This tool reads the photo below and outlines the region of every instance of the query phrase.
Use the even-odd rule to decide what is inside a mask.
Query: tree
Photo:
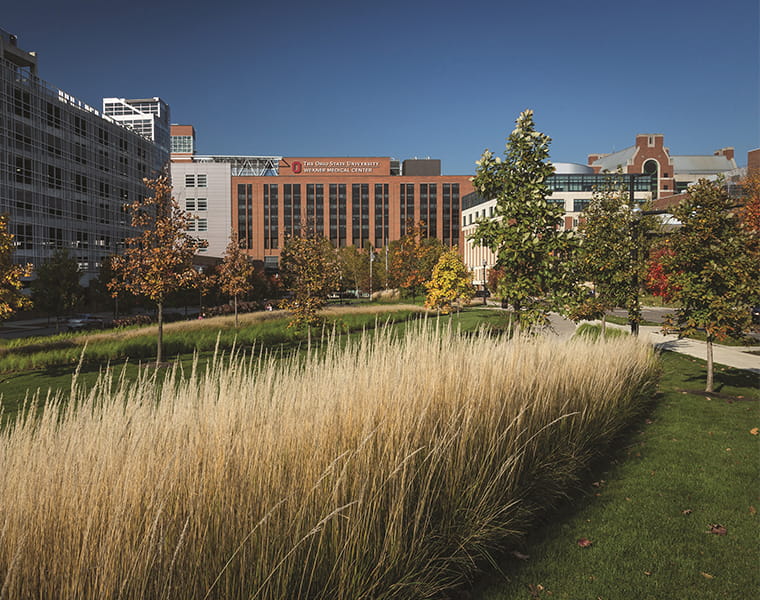
[[[36,277],[31,284],[32,294],[35,305],[46,313],[57,317],[72,311],[80,305],[84,296],[84,290],[80,283],[80,270],[77,262],[69,253],[67,249],[59,249],[51,257],[36,269]]]
[[[32,268],[29,264],[23,265],[13,264],[14,236],[8,230],[7,216],[0,214],[0,320],[6,320],[14,311],[31,306],[31,301],[20,292],[22,285],[21,278],[30,276]]]
[[[234,302],[235,328],[238,328],[238,298],[251,290],[251,282],[254,271],[253,263],[243,251],[235,233],[233,233],[226,249],[222,263],[218,269],[218,280],[222,293],[232,298]]]
[[[667,302],[671,300],[674,292],[673,285],[665,270],[664,259],[671,257],[673,253],[667,246],[656,246],[651,251],[647,267],[645,282],[647,290],[653,295]]]
[[[665,328],[675,328],[681,336],[690,334],[699,329],[705,330],[707,344],[707,368],[706,391],[713,392],[713,343],[728,336],[742,336],[750,324],[750,309],[760,290],[760,259],[753,249],[752,239],[746,227],[742,226],[729,195],[721,181],[715,182],[700,179],[689,191],[686,199],[672,211],[681,224],[680,228],[671,235],[666,246],[672,253],[663,258],[666,274],[674,284],[673,299],[679,305],[673,318],[666,321]]]
[[[403,289],[406,293],[414,298],[425,291],[425,286],[432,276],[433,269],[444,250],[443,244],[436,238],[428,237],[425,223],[421,221],[415,224],[410,223],[406,226],[408,233],[399,240],[392,243],[390,249],[390,275],[396,287]]]
[[[592,297],[583,291],[583,304],[588,312],[604,321],[607,311],[619,306],[627,309],[632,333],[637,332],[641,317],[639,298],[641,285],[645,278],[648,253],[648,235],[657,225],[651,215],[642,215],[621,172],[616,174],[609,174],[604,184],[593,191],[592,199],[583,214],[579,244],[575,254],[575,261],[579,273],[585,281],[594,283],[594,293]]]
[[[168,175],[163,174],[154,179],[145,179],[145,184],[153,195],[144,199],[139,199],[128,205],[132,214],[131,225],[143,232],[136,236],[125,240],[124,254],[112,258],[112,267],[116,275],[108,285],[113,295],[122,290],[144,297],[156,304],[158,328],[156,364],[160,364],[163,359],[163,308],[168,295],[175,290],[194,286],[199,275],[192,265],[193,256],[204,243],[186,234],[187,218],[171,195],[171,183]]]
[[[520,328],[526,330],[548,323],[548,312],[563,305],[569,289],[570,272],[566,260],[572,248],[572,234],[562,229],[563,208],[558,203],[546,202],[550,192],[546,181],[554,169],[548,159],[550,138],[535,130],[532,109],[519,114],[514,131],[508,137],[503,160],[486,149],[479,161],[473,183],[474,188],[484,198],[497,200],[494,219],[480,221],[471,239],[494,252],[497,258],[496,267],[504,270],[505,274],[497,291],[512,307]]]
[[[369,275],[369,260],[368,255],[364,253],[354,245],[341,248],[337,251],[337,255],[340,272],[340,277],[343,284],[346,288],[354,289],[358,293],[360,289],[368,289]]]
[[[340,277],[340,271],[335,251],[331,243],[325,237],[315,235],[311,230],[302,230],[301,236],[292,237],[287,240],[280,256],[280,267],[281,277],[286,288],[292,292],[292,297],[284,302],[284,307],[292,311],[290,326],[310,326],[319,323],[317,312],[325,305],[328,294],[338,288]]]
[[[457,250],[453,248],[444,252],[440,257],[433,270],[431,279],[427,286],[428,292],[425,307],[437,309],[444,314],[448,314],[454,302],[465,303],[472,299],[475,291],[471,281],[472,275],[463,262]]]

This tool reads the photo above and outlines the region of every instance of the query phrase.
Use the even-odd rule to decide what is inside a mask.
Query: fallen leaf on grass
[[[714,577],[714,576],[708,573],[704,572],[700,572],[701,575],[707,579],[713,579]]]
[[[652,572],[650,571],[644,571],[643,573],[647,576],[651,576],[652,574]]]
[[[683,515],[688,515],[692,513],[693,512],[692,509],[684,509],[686,510],[682,510],[681,513]]]
[[[586,538],[581,538],[577,540],[577,545],[582,548],[586,548],[591,546],[593,543],[592,541]]]
[[[760,428],[756,427],[755,427],[751,429],[750,432],[752,435],[756,435],[760,434]]]
[[[749,513],[754,516],[755,515],[757,514],[757,509],[753,506],[751,505],[749,508]]]
[[[530,558],[529,555],[524,554],[516,550],[515,550],[510,553],[513,557],[514,557],[520,560],[527,560]]]
[[[723,536],[727,535],[727,529],[723,526],[719,524],[711,524],[710,529],[707,533]]]

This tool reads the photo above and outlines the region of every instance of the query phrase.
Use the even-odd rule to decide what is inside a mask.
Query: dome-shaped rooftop
[[[554,162],[553,164],[555,168],[555,174],[594,174],[593,168],[587,165],[576,163]]]

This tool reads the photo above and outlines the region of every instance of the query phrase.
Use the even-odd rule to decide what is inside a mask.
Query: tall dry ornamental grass
[[[303,360],[249,362],[241,358],[173,382],[158,393],[148,373],[135,384],[104,379],[88,396],[77,392],[67,406],[52,402],[40,419],[27,417],[0,435],[0,598],[92,599],[127,598],[379,599],[427,597],[459,581],[493,545],[524,531],[531,514],[560,497],[584,466],[650,399],[657,369],[650,349],[629,339],[612,343],[556,342],[461,335],[421,326],[401,340],[386,332]]]

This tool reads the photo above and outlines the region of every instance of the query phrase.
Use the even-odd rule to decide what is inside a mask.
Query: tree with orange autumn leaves
[[[0,320],[6,319],[15,311],[31,305],[31,301],[20,292],[22,278],[31,275],[31,265],[24,265],[14,264],[12,257],[14,249],[14,237],[8,230],[8,223],[7,216],[0,214]]]
[[[407,227],[408,233],[399,240],[390,244],[390,271],[389,276],[396,287],[400,288],[413,297],[426,292],[426,285],[431,279],[434,267],[445,250],[442,243],[436,238],[427,236],[427,228],[425,223],[421,221],[415,224],[409,223]]]
[[[109,291],[114,295],[121,291],[126,291],[146,298],[156,304],[158,328],[156,364],[160,364],[163,359],[163,307],[168,295],[176,290],[195,286],[200,274],[191,266],[193,258],[199,248],[206,244],[186,233],[188,217],[172,197],[172,188],[169,176],[165,173],[153,179],[144,179],[145,185],[152,192],[152,196],[127,205],[132,214],[131,225],[142,232],[138,236],[125,239],[125,250],[123,255],[113,257],[112,266],[115,276],[108,285]]]
[[[217,279],[222,293],[233,299],[235,320],[235,328],[239,327],[238,316],[238,298],[250,291],[252,287],[251,278],[254,272],[254,267],[252,262],[242,250],[236,233],[233,232],[225,252],[222,262],[217,271]]]

